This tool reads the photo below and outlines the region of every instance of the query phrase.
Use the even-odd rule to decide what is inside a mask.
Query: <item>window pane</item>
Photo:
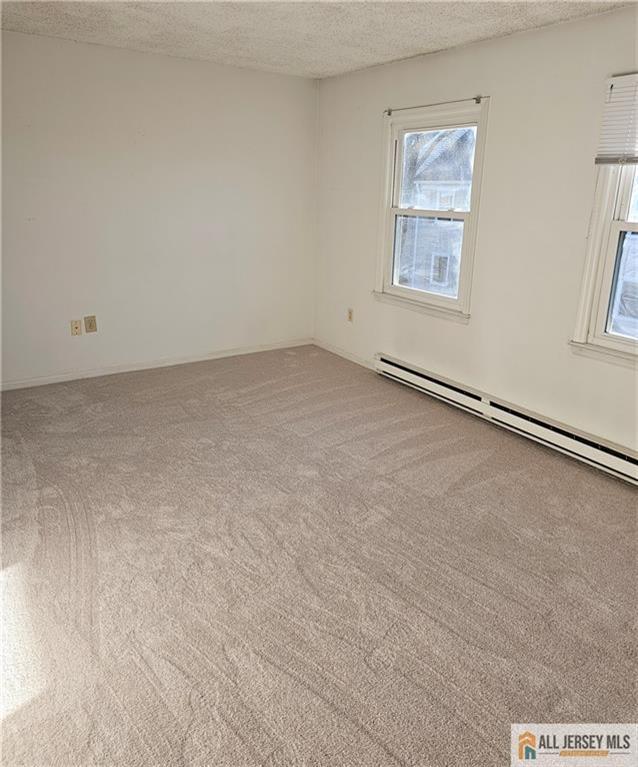
[[[638,232],[622,232],[620,237],[610,304],[607,326],[607,333],[638,339]]]
[[[400,207],[433,210],[453,210],[470,211],[471,186],[476,138],[476,127],[458,128],[404,133],[403,162]]]
[[[630,205],[630,209],[628,217],[628,221],[638,223],[638,167],[634,174],[633,185]]]
[[[396,285],[456,298],[458,293],[459,272],[464,222],[460,221],[409,216],[397,216],[395,228],[394,261],[394,274],[393,281]]]

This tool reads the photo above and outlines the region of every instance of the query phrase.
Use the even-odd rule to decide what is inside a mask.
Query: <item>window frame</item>
[[[444,316],[469,319],[471,286],[477,233],[489,97],[478,98],[438,105],[385,111],[383,192],[380,216],[379,251],[375,294],[379,298],[388,300]],[[399,207],[403,166],[404,135],[409,132],[473,126],[477,128],[469,211],[441,211],[425,209],[403,208]],[[463,239],[460,258],[458,294],[456,298],[394,284],[394,252],[396,219],[401,216],[412,216],[429,219],[463,221]]]
[[[595,198],[589,227],[587,253],[577,317],[577,321],[572,344],[582,349],[627,360],[634,361],[638,355],[638,341],[607,332],[608,319],[620,236],[623,231],[638,232],[638,223],[628,221],[634,175],[638,175],[638,165],[631,163],[597,165]]]

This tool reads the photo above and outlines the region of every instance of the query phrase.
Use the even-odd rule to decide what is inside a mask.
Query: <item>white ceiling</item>
[[[352,0],[348,2],[241,2],[3,2],[2,7],[2,29],[42,35],[275,72],[320,78],[538,27],[609,10],[628,3],[544,1],[538,2],[442,2],[389,0],[383,3]]]

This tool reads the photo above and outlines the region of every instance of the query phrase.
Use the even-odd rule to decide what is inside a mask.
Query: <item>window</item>
[[[626,75],[609,79],[606,88],[605,112],[598,155],[596,161],[598,167],[596,194],[589,235],[588,254],[574,343],[597,351],[632,359],[637,352],[638,328],[638,75]]]
[[[376,292],[379,297],[400,300],[440,313],[469,316],[469,298],[478,205],[484,131],[488,99],[478,98],[473,100],[416,109],[389,110],[386,114],[387,128],[386,186],[382,209],[382,241]]]

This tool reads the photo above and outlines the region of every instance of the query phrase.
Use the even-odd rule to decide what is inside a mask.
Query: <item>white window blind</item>
[[[610,78],[607,82],[602,126],[598,151],[596,159],[596,164],[638,163],[638,73]]]

